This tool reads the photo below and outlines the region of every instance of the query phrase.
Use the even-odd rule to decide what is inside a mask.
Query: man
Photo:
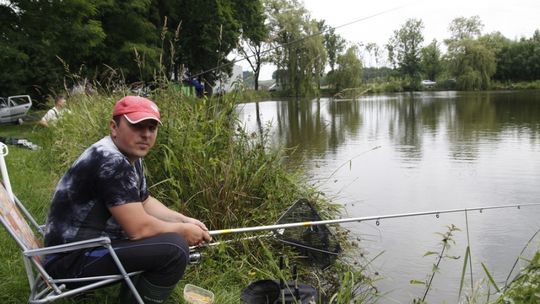
[[[64,96],[57,96],[55,99],[55,106],[48,111],[42,118],[38,123],[43,126],[45,127],[49,127],[49,124],[57,120],[63,115],[65,111],[70,111],[66,109],[64,109],[66,105],[66,100]]]
[[[189,245],[196,245],[211,241],[207,228],[202,222],[169,209],[156,199],[149,195],[143,171],[142,159],[154,145],[158,131],[158,126],[161,122],[159,110],[153,102],[145,98],[136,96],[128,96],[119,100],[114,107],[112,120],[110,122],[110,134],[89,147],[69,169],[59,182],[52,200],[46,227],[45,245],[50,246],[102,236],[110,236],[115,251],[128,272],[144,270],[135,286],[146,303],[163,303],[168,297],[183,274],[189,259]],[[63,255],[50,255],[46,257],[46,269],[58,277],[76,276],[90,276],[117,273],[116,267],[107,251],[100,248],[81,251]],[[128,288],[123,288],[120,295],[120,303],[130,303],[134,300]]]

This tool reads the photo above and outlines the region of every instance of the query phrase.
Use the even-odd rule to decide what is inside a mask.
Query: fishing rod
[[[451,209],[395,214],[348,218],[325,220],[297,222],[271,225],[237,228],[208,231],[211,236],[216,236],[229,234],[253,232],[264,231],[271,231],[282,230],[287,228],[304,227],[344,223],[376,221],[376,224],[379,225],[379,221],[383,219],[403,218],[410,217],[430,215],[435,215],[438,219],[440,214],[445,214],[475,211],[479,211],[481,214],[484,210],[503,209],[513,208],[522,209],[520,207],[539,206],[540,203],[530,203],[526,204],[501,205],[477,207],[469,208]],[[199,250],[204,247],[208,247],[243,240],[249,240],[267,237],[276,236],[271,232],[266,234],[238,239],[209,243],[197,246],[190,246],[190,256],[189,260],[191,264],[197,264],[201,262],[202,255]],[[327,253],[332,253],[324,250],[316,249],[302,245],[285,241],[285,242],[293,245]],[[289,210],[295,206],[293,205]],[[277,233],[282,234],[282,232]]]
[[[485,210],[499,209],[514,208],[520,209],[522,207],[535,206],[539,206],[540,203],[530,203],[526,204],[503,205],[495,206],[490,206],[456,209],[452,209],[406,213],[383,215],[337,219],[314,221],[309,221],[260,226],[215,230],[209,231],[209,235],[213,236],[237,233],[241,233],[261,231],[274,230],[298,227],[308,227],[322,225],[356,222],[376,221],[378,225],[380,220],[385,219],[399,218],[430,215],[434,215],[438,218],[440,214],[457,213],[461,212],[476,211],[482,212]]]

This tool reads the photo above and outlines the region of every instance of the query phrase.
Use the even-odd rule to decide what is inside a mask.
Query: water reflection
[[[304,167],[307,175],[326,193],[345,205],[346,216],[353,217],[494,205],[537,203],[540,193],[540,91],[516,92],[442,92],[408,93],[368,96],[355,100],[335,100],[267,101],[258,103],[259,111],[257,116],[255,102],[239,106],[240,117],[248,129],[257,131],[269,123],[274,145],[297,148],[291,158],[291,165]],[[433,249],[438,240],[434,232],[442,232],[445,225],[455,224],[464,230],[464,214],[439,218],[411,218],[384,222],[380,225],[350,225],[349,228],[362,237],[370,235],[366,248],[375,254],[385,250],[384,255],[376,265],[385,278],[381,283],[381,290],[390,292],[390,298],[407,302],[418,292],[408,282],[428,273],[432,263],[421,257],[424,252]],[[486,263],[497,282],[504,282],[515,259],[534,231],[540,229],[540,208],[519,210],[475,214],[469,218],[471,244],[475,260],[475,277],[482,278],[481,261]],[[462,264],[462,260],[447,264],[437,280],[436,291],[429,300],[439,302],[443,300],[454,302]],[[456,255],[463,255],[466,241],[464,232],[457,238]]]
[[[534,145],[539,139],[540,91],[528,92],[491,92],[473,93],[439,92],[409,93],[363,97],[358,100],[333,100],[329,99],[288,101],[269,101],[242,105],[241,117],[250,129],[259,131],[270,122],[276,144],[282,145],[289,148],[298,146],[298,151],[308,158],[327,153],[334,153],[350,140],[370,140],[382,133],[386,133],[396,151],[400,153],[404,159],[418,160],[422,158],[424,141],[434,141],[442,132],[449,147],[449,157],[458,160],[472,161],[478,157],[478,144],[487,141],[497,142],[502,137],[515,136],[521,138],[528,137]],[[256,125],[250,122],[247,116],[252,117]],[[253,112],[253,106],[261,110]]]

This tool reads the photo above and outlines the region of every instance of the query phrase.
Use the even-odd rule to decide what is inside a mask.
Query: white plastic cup
[[[184,299],[187,303],[194,304],[210,304],[214,303],[214,294],[210,291],[194,285],[190,284],[185,284],[184,291],[183,295]]]

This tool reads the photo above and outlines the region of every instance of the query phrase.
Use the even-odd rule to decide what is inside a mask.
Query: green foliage
[[[438,45],[437,41],[434,40],[427,46],[421,49],[421,63],[422,69],[426,79],[434,80],[434,81],[438,79],[438,76],[442,73],[443,67],[441,63],[441,52]]]
[[[448,59],[450,62],[450,71],[456,78],[458,88],[463,90],[486,89],[490,88],[491,78],[495,74],[496,66],[494,53],[478,40],[466,39],[453,42],[448,46]]]
[[[378,93],[397,92],[402,92],[404,91],[402,81],[400,80],[391,79],[391,80],[381,83],[373,84],[369,86],[369,93]]]
[[[455,232],[461,231],[453,224],[447,227],[447,231],[444,233],[436,233],[442,237],[440,244],[440,251],[436,252],[431,251],[427,251],[424,255],[424,257],[429,256],[436,255],[436,260],[432,267],[431,275],[425,280],[420,280],[414,279],[410,281],[410,284],[425,285],[425,290],[423,296],[413,299],[413,303],[425,303],[427,295],[431,289],[432,283],[435,276],[439,271],[440,267],[440,263],[445,259],[458,259],[461,257],[451,256],[446,253],[451,247],[451,246],[455,244],[454,237]]]
[[[538,81],[520,82],[500,82],[496,81],[492,83],[492,88],[498,90],[531,90],[540,89],[540,80],[536,80]]]
[[[398,76],[398,74],[396,70],[391,69],[387,67],[374,68],[372,67],[364,67],[363,70],[363,81],[367,83],[381,83],[385,81],[389,81],[394,77]]]
[[[502,296],[498,299],[497,303],[503,304],[510,303],[538,303],[540,300],[540,253],[537,252],[526,268],[522,270],[519,276],[515,278],[508,288],[504,292]]]
[[[256,91],[250,90],[244,90],[238,93],[238,98],[244,102],[249,102],[265,100],[269,100],[271,96],[270,92],[263,90]]]
[[[328,62],[331,71],[334,71],[335,66],[338,57],[342,52],[345,48],[345,39],[338,34],[336,34],[334,28],[329,28],[326,25],[322,30],[325,31],[324,38],[324,44],[326,48],[328,57]]]
[[[361,267],[353,267],[343,264],[336,264],[333,270],[335,273],[331,278],[335,281],[330,281],[334,287],[326,297],[328,300],[320,302],[323,303],[335,304],[348,303],[376,303],[381,296],[381,295],[375,286],[376,281],[380,279],[377,273],[369,274],[368,267],[385,252],[381,252],[369,260],[361,262]],[[365,253],[359,248],[349,250],[357,261],[365,257]]]
[[[282,88],[284,93],[295,96],[312,96],[315,94],[319,84],[320,78],[325,66],[327,57],[323,39],[320,34],[320,23],[310,19],[305,8],[298,0],[267,0],[265,3],[266,10],[269,16],[268,20],[270,28],[270,37],[271,43],[281,46],[274,49],[272,53],[272,61],[277,67],[279,73],[276,73],[276,79]]]
[[[331,299],[329,303],[357,303],[352,301],[355,298],[354,291],[355,280],[354,273],[350,272],[345,272],[343,275],[342,284],[338,293],[334,294]],[[358,303],[362,303],[359,300]]]
[[[159,25],[153,24],[146,16],[151,6],[151,1],[143,0],[135,0],[137,1],[119,2],[102,2],[100,7],[98,7],[99,16],[103,29],[107,35],[102,47],[97,50],[97,53],[89,59],[89,65],[93,69],[99,72],[104,65],[109,66],[119,70],[126,80],[130,82],[146,80],[152,80],[155,73],[159,68],[159,59],[160,49],[158,31]]]
[[[482,268],[488,279],[490,284],[495,288],[497,292],[500,292],[500,289],[496,283],[494,279],[490,273],[486,265],[482,262],[481,264]]]
[[[226,56],[237,46],[241,31],[256,41],[263,39],[264,31],[264,13],[260,1],[243,2],[238,0],[216,1],[203,1],[195,4],[188,1],[156,0],[117,1],[103,0],[38,1],[24,0],[13,0],[0,2],[0,23],[2,30],[0,37],[1,64],[4,68],[0,72],[3,80],[0,86],[0,96],[27,93],[40,97],[64,87],[70,88],[73,84],[70,77],[64,77],[77,71],[85,79],[104,81],[111,68],[129,83],[137,81],[151,81],[164,76],[168,79],[172,74],[179,75],[183,64],[193,73],[207,72],[203,77],[206,82],[211,83],[223,72],[231,71]]]
[[[540,79],[540,30],[536,30],[532,38],[527,39],[523,38],[521,40],[513,42],[509,42],[501,47],[497,57],[497,70],[494,76],[495,79],[503,81],[532,81]]]
[[[356,88],[361,84],[362,78],[362,63],[358,56],[358,48],[355,46],[351,46],[353,47],[348,48],[344,55],[339,55],[337,60],[338,68],[334,72],[329,80],[330,83],[334,85],[335,89],[339,92],[345,89]]]
[[[265,22],[264,7],[260,1],[236,1],[238,16],[243,25],[243,30],[241,38],[242,42],[238,49],[240,53],[244,55],[245,58],[251,67],[253,72],[253,82],[255,90],[258,91],[260,70],[262,64],[269,61],[269,57],[265,54],[271,45],[267,42],[269,33],[269,29]]]
[[[398,66],[402,76],[409,78],[409,87],[417,87],[420,80],[421,66],[421,45],[424,39],[422,32],[424,27],[423,22],[419,19],[408,19],[404,25],[399,30],[395,30],[387,45],[388,51],[389,61],[393,64]]]
[[[464,17],[459,17],[452,20],[449,26],[449,29],[451,33],[451,37],[450,40],[457,41],[467,39],[473,39],[480,36],[482,30],[484,25],[483,24],[478,16],[473,16],[468,18]],[[448,45],[449,41],[446,42]]]
[[[8,79],[0,84],[0,95],[30,93],[34,95],[60,88],[63,83],[63,73],[64,67],[59,58],[68,66],[80,66],[86,57],[93,53],[99,45],[103,42],[105,35],[100,25],[96,10],[96,3],[82,0],[62,1],[40,1],[18,0],[0,4],[0,21],[3,34],[0,37],[1,44],[6,51],[0,60],[2,71],[2,79]]]
[[[127,1],[93,0],[48,1],[12,0],[0,2],[0,64],[3,68],[0,72],[0,96],[26,93],[31,94],[38,103],[48,95],[53,95],[82,83],[108,82],[111,75],[124,82],[152,82],[163,77],[178,80],[186,69],[195,77],[200,76],[208,88],[223,75],[230,73],[232,64],[226,57],[235,49],[246,58],[253,71],[254,86],[257,91],[261,64],[273,61],[278,70],[276,79],[282,89],[280,94],[292,96],[311,96],[319,94],[327,62],[330,68],[329,79],[334,77],[335,66],[347,42],[322,20],[313,20],[299,0],[267,0],[247,1],[235,0],[190,2],[185,0],[143,0]],[[401,90],[420,90],[421,71],[427,79],[448,78],[457,79],[457,89],[468,90],[487,89],[491,87],[491,78],[504,82],[533,81],[540,78],[540,31],[536,31],[532,38],[511,41],[498,32],[481,36],[483,25],[478,16],[456,18],[450,24],[451,37],[445,41],[449,50],[443,62],[437,45],[433,43],[422,49],[422,20],[410,18],[390,39],[387,45],[389,62],[406,83],[400,86]],[[368,66],[378,66],[382,52],[375,43],[367,43],[365,49],[375,61],[375,65],[370,62]],[[80,76],[77,80],[70,76],[74,72]]]
[[[478,39],[481,33],[483,25],[477,15],[469,18],[460,17],[455,19],[451,22],[450,29],[452,35],[450,39],[444,40],[448,48],[447,55],[447,59],[449,63],[449,72],[457,81],[457,88],[463,90],[469,90],[488,89],[491,84],[491,78],[494,74],[496,70],[495,53],[496,49],[494,40],[487,38],[483,40]]]

